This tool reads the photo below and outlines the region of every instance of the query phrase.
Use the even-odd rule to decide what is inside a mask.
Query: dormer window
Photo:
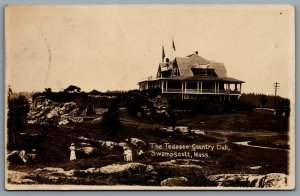
[[[193,69],[192,67],[193,75],[196,76],[216,76],[215,71],[214,73],[214,69],[208,68],[202,68],[194,67]]]
[[[200,76],[207,76],[208,74],[208,70],[206,69],[200,69]]]

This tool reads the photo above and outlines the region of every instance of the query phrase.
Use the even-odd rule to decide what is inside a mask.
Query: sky
[[[6,6],[5,11],[5,71],[6,85],[11,85],[12,91],[42,91],[49,86],[54,91],[62,90],[71,84],[78,86],[85,91],[90,91],[94,89],[101,91],[138,89],[137,83],[143,78],[156,75],[158,64],[161,60],[163,44],[167,58],[182,57],[198,51],[200,56],[210,60],[214,60],[225,64],[228,76],[245,81],[241,90],[246,93],[255,93],[274,94],[273,82],[280,82],[278,95],[289,98],[294,96],[294,71],[295,49],[294,12],[293,7],[286,5],[273,6],[269,5],[256,6],[252,5],[235,6],[197,5],[59,5],[21,6]],[[172,37],[177,50],[172,52]]]

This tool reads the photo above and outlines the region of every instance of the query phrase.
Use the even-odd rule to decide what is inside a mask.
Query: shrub
[[[118,105],[116,101],[112,101],[111,105],[109,106],[108,111],[103,114],[103,117],[101,121],[101,125],[104,130],[105,130],[105,134],[109,136],[114,136],[122,127],[122,125],[119,118],[119,110]]]
[[[8,131],[8,147],[9,149],[16,148],[16,143],[15,139],[17,133],[24,130],[26,121],[27,115],[29,111],[29,104],[27,100],[24,96],[19,96],[17,99],[13,100],[8,100],[8,108],[9,106],[8,117],[7,125]]]

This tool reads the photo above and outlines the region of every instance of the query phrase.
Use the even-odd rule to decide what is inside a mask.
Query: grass
[[[40,127],[28,127],[27,132],[42,132],[42,136],[30,136],[18,135],[16,139],[17,143],[18,149],[30,150],[36,147],[38,155],[36,161],[26,164],[10,164],[9,169],[18,171],[29,172],[37,168],[50,167],[59,167],[66,170],[77,169],[85,169],[93,167],[97,168],[112,164],[121,164],[125,163],[123,159],[122,150],[118,149],[111,151],[100,146],[97,146],[99,150],[96,154],[88,155],[77,153],[77,160],[69,162],[70,151],[68,148],[73,141],[79,147],[80,141],[76,138],[80,136],[101,140],[107,140],[117,142],[124,142],[126,138],[136,137],[141,139],[148,143],[153,142],[159,144],[167,143],[176,144],[209,144],[214,145],[221,144],[225,144],[232,150],[228,151],[216,150],[212,152],[202,151],[209,154],[210,158],[197,158],[202,160],[202,169],[194,170],[172,168],[164,168],[158,165],[159,162],[168,161],[172,158],[162,157],[152,157],[150,154],[151,150],[149,146],[145,149],[147,158],[142,160],[136,158],[136,154],[134,154],[134,161],[154,165],[155,169],[158,173],[158,182],[168,177],[183,176],[193,180],[189,182],[191,186],[203,186],[206,182],[204,176],[213,174],[230,173],[250,173],[265,174],[273,172],[277,173],[288,173],[288,151],[284,150],[275,150],[256,148],[236,145],[231,142],[238,141],[252,141],[252,144],[257,145],[282,148],[285,149],[289,148],[287,143],[288,125],[288,119],[280,116],[276,116],[270,113],[244,112],[234,112],[229,114],[207,115],[201,115],[183,114],[179,116],[177,125],[191,126],[194,128],[207,130],[206,136],[192,136],[174,135],[162,132],[157,129],[161,123],[155,123],[140,119],[129,118],[124,114],[122,114],[123,129],[113,137],[107,136],[98,124],[92,124],[88,122],[76,124],[71,124],[61,127],[52,127],[42,131]],[[100,176],[96,178],[84,177],[79,179],[81,184],[127,184],[126,179],[108,179]],[[130,180],[131,184],[146,183],[137,177]],[[72,184],[80,183],[77,181],[68,180],[68,181],[58,183]],[[250,170],[250,166],[264,166],[259,170]],[[170,153],[174,150],[163,150]]]
[[[234,111],[234,112],[226,114],[213,114],[209,115],[201,114],[195,116],[191,114],[185,115],[180,116],[178,124],[188,124],[193,127],[204,129],[222,130],[243,131],[250,131],[265,130],[279,132],[288,132],[288,118],[277,115],[267,111],[263,112]]]

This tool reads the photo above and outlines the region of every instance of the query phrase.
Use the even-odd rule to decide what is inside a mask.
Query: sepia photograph
[[[197,4],[167,5],[20,5],[6,5],[4,10],[5,118],[5,190],[293,190],[295,186],[295,8],[291,5],[205,5]]]

